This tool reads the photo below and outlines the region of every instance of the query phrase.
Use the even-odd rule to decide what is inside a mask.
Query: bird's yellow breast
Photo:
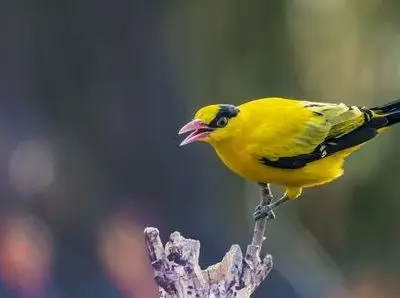
[[[283,169],[272,167],[262,164],[259,160],[255,159],[251,152],[246,152],[243,150],[231,150],[235,147],[219,146],[216,149],[217,154],[224,164],[232,171],[246,179],[258,182],[272,183],[288,187],[311,187],[329,182],[339,177],[343,174],[343,165],[346,157],[353,152],[359,149],[359,146],[348,149],[319,160],[309,163],[305,167],[297,169]]]

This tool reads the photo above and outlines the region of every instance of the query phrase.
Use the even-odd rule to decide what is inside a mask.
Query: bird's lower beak
[[[191,132],[180,144],[180,146],[183,146],[193,142],[201,140],[208,136],[213,130],[213,129],[204,124],[201,119],[194,119],[185,125],[179,130],[178,134],[182,134],[186,133]]]

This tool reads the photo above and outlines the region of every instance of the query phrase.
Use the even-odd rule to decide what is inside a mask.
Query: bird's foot
[[[275,219],[275,214],[271,207],[271,205],[265,205],[259,204],[255,209],[255,211],[253,215],[255,221],[257,221],[261,219],[266,217],[268,219]]]

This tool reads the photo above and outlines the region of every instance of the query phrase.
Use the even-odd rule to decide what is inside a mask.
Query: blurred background
[[[71,298],[158,297],[144,247],[143,230],[145,226],[157,226],[165,241],[174,230],[202,242],[201,263],[204,267],[218,262],[233,243],[239,243],[243,249],[250,240],[253,226],[252,212],[258,201],[258,187],[239,178],[223,167],[210,147],[202,144],[180,148],[177,132],[199,107],[212,103],[238,103],[259,97],[284,96],[319,101],[341,102],[369,106],[396,99],[400,94],[400,2],[393,0],[323,0],[250,1],[230,0],[77,1],[15,0],[0,3],[0,298]],[[279,209],[277,219],[269,225],[264,250],[274,256],[275,268],[270,276],[257,290],[254,297],[305,298],[379,298],[400,297],[400,215],[400,202],[397,184],[400,179],[400,128],[395,128],[349,159],[346,167],[347,175],[332,184],[306,191],[302,199]],[[282,190],[274,186],[275,195],[279,196]]]

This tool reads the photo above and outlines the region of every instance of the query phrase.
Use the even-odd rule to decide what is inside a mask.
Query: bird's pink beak
[[[191,132],[180,144],[180,146],[183,146],[193,142],[198,141],[205,138],[206,137],[213,131],[213,129],[204,124],[202,120],[198,119],[194,119],[185,125],[179,130],[178,134],[182,134],[186,133]]]

